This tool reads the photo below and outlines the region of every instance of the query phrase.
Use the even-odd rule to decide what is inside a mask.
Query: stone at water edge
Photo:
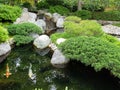
[[[34,46],[37,46],[35,47],[39,49],[43,49],[47,47],[48,47],[51,42],[50,38],[48,38],[50,37],[46,35],[42,35],[40,36],[34,40],[34,43],[33,41]]]
[[[53,54],[51,61],[51,63],[54,67],[59,68],[65,68],[69,62],[70,60],[64,56],[60,50],[56,49]]]
[[[1,56],[7,53],[11,50],[11,47],[9,43],[5,42],[6,43],[1,43],[0,46],[0,56]]]

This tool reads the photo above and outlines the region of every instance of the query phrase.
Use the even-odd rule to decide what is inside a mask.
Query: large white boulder
[[[64,20],[63,16],[62,18],[61,16],[57,21],[56,26],[59,28],[63,28]]]
[[[53,54],[51,61],[51,64],[56,67],[58,68],[62,68],[66,67],[66,66],[69,62],[70,60],[64,56],[60,50],[56,49]]]
[[[47,47],[48,47],[51,42],[50,38],[48,38],[50,37],[46,35],[42,35],[40,36],[34,40],[33,45],[34,43],[34,47],[35,46],[39,49],[43,49]]]
[[[0,46],[0,56],[4,55],[10,51],[11,49],[11,47],[9,43],[5,42],[6,43],[1,43]]]

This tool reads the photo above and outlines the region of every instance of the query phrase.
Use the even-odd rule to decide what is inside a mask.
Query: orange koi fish
[[[10,73],[9,67],[7,62],[6,69],[6,73],[4,74],[7,78],[13,73]]]

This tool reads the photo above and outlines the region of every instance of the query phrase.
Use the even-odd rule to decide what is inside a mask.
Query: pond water
[[[66,85],[69,89],[67,90],[120,90],[120,83],[119,79],[115,78],[112,75],[110,76],[107,71],[106,73],[104,72],[105,71],[96,73],[93,69],[94,68],[86,67],[80,63],[75,62],[71,62],[65,69],[58,69],[53,67],[50,63],[50,59],[51,55],[41,56],[37,54],[34,50],[32,46],[28,45],[29,46],[20,47],[16,47],[12,50],[10,54],[4,62],[0,64],[0,90],[38,90],[42,88],[42,90],[65,90]],[[13,74],[8,78],[7,79],[4,75],[4,74],[6,71],[6,64],[8,63],[10,70],[10,72]],[[32,66],[31,69],[35,77],[32,81],[28,75],[29,69],[30,69],[30,65]]]

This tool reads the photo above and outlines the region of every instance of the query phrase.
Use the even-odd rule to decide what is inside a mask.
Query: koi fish
[[[7,78],[13,73],[10,73],[9,67],[7,62],[6,69],[6,73],[4,74]]]
[[[28,75],[32,80],[36,78],[36,76],[37,75],[33,74],[32,69],[32,64],[30,62],[30,65]]]

